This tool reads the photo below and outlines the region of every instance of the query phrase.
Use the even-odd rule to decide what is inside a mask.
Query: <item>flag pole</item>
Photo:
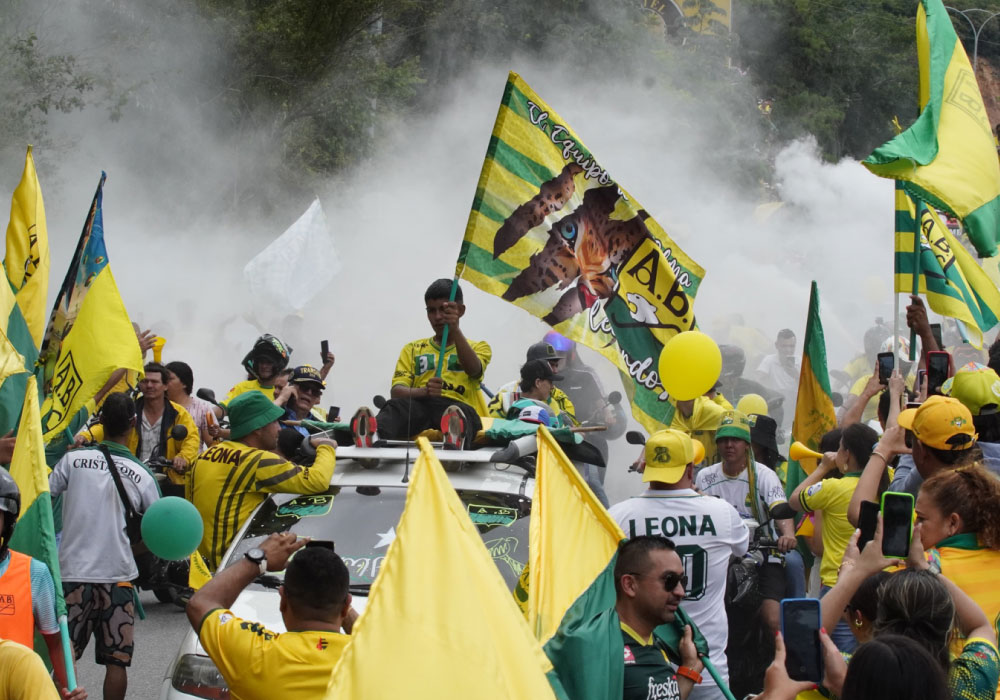
[[[67,690],[71,692],[77,688],[77,683],[74,666],[74,656],[68,630],[67,615],[63,614],[58,617],[58,621],[63,652],[63,656],[67,686]]]
[[[921,264],[920,260],[921,250],[922,215],[925,205],[921,200],[917,200],[916,215],[916,224],[914,232],[914,245],[912,267],[913,274],[912,283],[912,293],[914,296],[919,295],[919,286],[921,270]],[[909,345],[910,343],[909,358],[911,362],[916,361],[916,330],[911,327]],[[898,325],[898,311],[895,318]]]
[[[441,377],[445,360],[445,354],[448,340],[449,326],[445,325],[442,334],[439,357],[435,373],[435,377]],[[458,284],[458,275],[456,275],[453,280],[448,301],[454,302],[457,294]]]

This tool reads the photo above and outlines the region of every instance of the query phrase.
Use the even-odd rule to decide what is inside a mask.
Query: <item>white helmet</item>
[[[910,363],[910,345],[909,338],[902,336],[898,336],[898,344],[894,348],[893,337],[888,337],[881,345],[879,352],[893,352],[898,347],[896,355],[900,363]],[[916,342],[915,351],[916,361],[920,359],[921,347],[920,338],[916,336]]]

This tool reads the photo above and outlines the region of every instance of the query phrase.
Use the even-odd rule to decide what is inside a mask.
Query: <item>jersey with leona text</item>
[[[691,489],[666,490],[650,490],[615,505],[608,511],[629,538],[641,535],[661,535],[669,538],[675,543],[688,579],[686,595],[680,606],[692,619],[709,643],[711,660],[724,678],[728,678],[727,662],[725,651],[728,640],[728,626],[724,599],[730,555],[741,556],[748,550],[749,531],[738,512],[724,500],[700,495]],[[711,677],[706,675],[704,682],[711,683]]]

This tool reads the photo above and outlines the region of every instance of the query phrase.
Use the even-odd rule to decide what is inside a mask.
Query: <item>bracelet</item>
[[[871,456],[877,456],[882,459],[884,463],[888,466],[888,458],[884,455],[876,450],[872,450]]]
[[[700,684],[702,681],[702,676],[697,672],[683,665],[677,668],[677,675],[687,678],[696,684]]]

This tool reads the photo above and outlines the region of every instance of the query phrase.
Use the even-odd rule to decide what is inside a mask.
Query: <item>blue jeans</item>
[[[797,550],[793,549],[784,554],[784,568],[786,580],[786,597],[793,598],[806,598],[805,570],[804,561],[801,554]]]
[[[834,630],[830,631],[830,637],[840,651],[844,653],[852,653],[856,650],[858,643],[848,624],[842,618],[838,623]],[[832,587],[822,584],[820,592],[821,600]]]

